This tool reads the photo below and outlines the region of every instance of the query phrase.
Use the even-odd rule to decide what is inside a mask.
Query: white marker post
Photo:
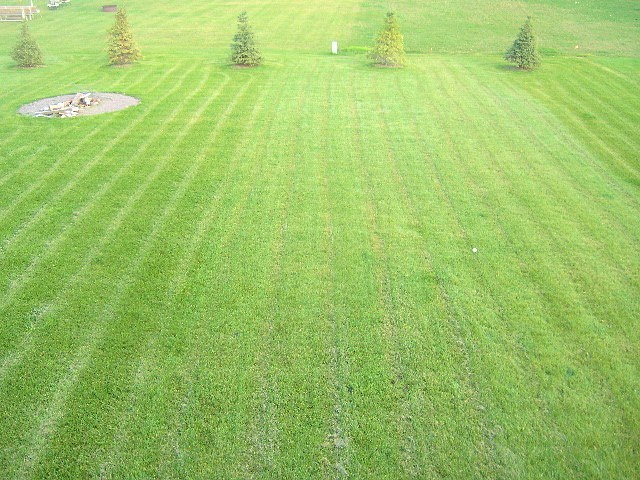
[[[338,42],[336,41],[332,41],[332,54],[338,54]]]

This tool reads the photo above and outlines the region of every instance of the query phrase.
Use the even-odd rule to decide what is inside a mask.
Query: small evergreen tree
[[[377,64],[382,66],[399,67],[404,66],[406,61],[405,54],[403,36],[400,31],[396,17],[393,12],[388,12],[386,15],[384,26],[377,39],[376,44],[369,54],[369,58],[373,60]]]
[[[238,30],[234,37],[231,46],[231,59],[234,64],[248,66],[257,66],[263,63],[263,58],[257,47],[252,29],[248,22],[248,16],[246,12],[242,12],[238,17]]]
[[[123,65],[133,63],[142,58],[139,49],[133,39],[125,8],[121,8],[116,12],[114,25],[108,30],[109,38],[107,51],[109,58],[110,64],[115,65]]]
[[[528,70],[534,69],[540,65],[540,57],[537,48],[537,41],[533,31],[531,17],[527,17],[526,21],[521,28],[518,36],[510,48],[505,55],[506,60],[516,64],[517,68]]]
[[[27,68],[35,67],[43,65],[43,56],[40,48],[36,40],[31,35],[26,20],[25,20],[22,25],[20,37],[12,52],[12,58],[20,67]]]

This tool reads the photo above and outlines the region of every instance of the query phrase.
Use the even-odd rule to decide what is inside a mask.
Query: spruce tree
[[[396,17],[393,12],[387,12],[384,25],[377,39],[376,44],[369,54],[369,58],[373,60],[378,66],[401,67],[405,65],[406,60],[405,56],[403,36],[400,31]]]
[[[43,57],[42,52],[36,40],[31,35],[26,20],[22,24],[21,34],[12,52],[12,58],[20,67],[27,68],[37,67],[43,65]]]
[[[114,25],[108,30],[109,38],[107,51],[109,58],[110,64],[115,65],[123,65],[133,63],[142,58],[139,49],[133,39],[125,8],[121,8],[116,12]]]
[[[257,47],[252,29],[248,22],[248,16],[246,12],[242,12],[238,17],[238,30],[234,37],[231,46],[231,60],[235,65],[252,66],[257,66],[263,63],[263,58]]]
[[[505,55],[506,60],[516,64],[519,69],[532,70],[540,65],[540,57],[537,48],[537,41],[533,31],[531,17],[527,17],[526,21],[521,28],[518,36],[510,48]]]

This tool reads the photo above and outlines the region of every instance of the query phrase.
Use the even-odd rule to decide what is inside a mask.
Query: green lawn
[[[373,69],[358,48],[372,44],[388,3],[374,0],[183,2],[127,0],[130,21],[146,59],[131,68],[106,67],[105,32],[113,20],[95,0],[74,0],[56,12],[46,10],[29,25],[45,52],[46,68],[18,71],[8,56],[20,25],[0,22],[0,478],[608,478],[640,477],[640,3],[631,0],[394,2],[410,54],[404,70]],[[21,104],[44,97],[80,91],[115,91],[140,97],[140,106],[107,115],[60,120],[25,118],[14,114]],[[233,69],[226,62],[238,12],[246,7],[268,63],[257,69]],[[513,70],[501,59],[528,13],[533,15],[543,54],[543,68],[532,73]],[[334,38],[351,53],[329,55]]]

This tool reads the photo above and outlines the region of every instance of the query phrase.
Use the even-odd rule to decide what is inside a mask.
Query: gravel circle
[[[77,116],[97,115],[121,110],[139,104],[140,100],[136,98],[122,94],[114,93],[91,92],[91,96],[100,99],[100,103],[92,106],[80,109]],[[22,106],[18,111],[19,114],[32,116],[47,108],[51,105],[72,100],[76,94],[68,94],[42,99]]]

